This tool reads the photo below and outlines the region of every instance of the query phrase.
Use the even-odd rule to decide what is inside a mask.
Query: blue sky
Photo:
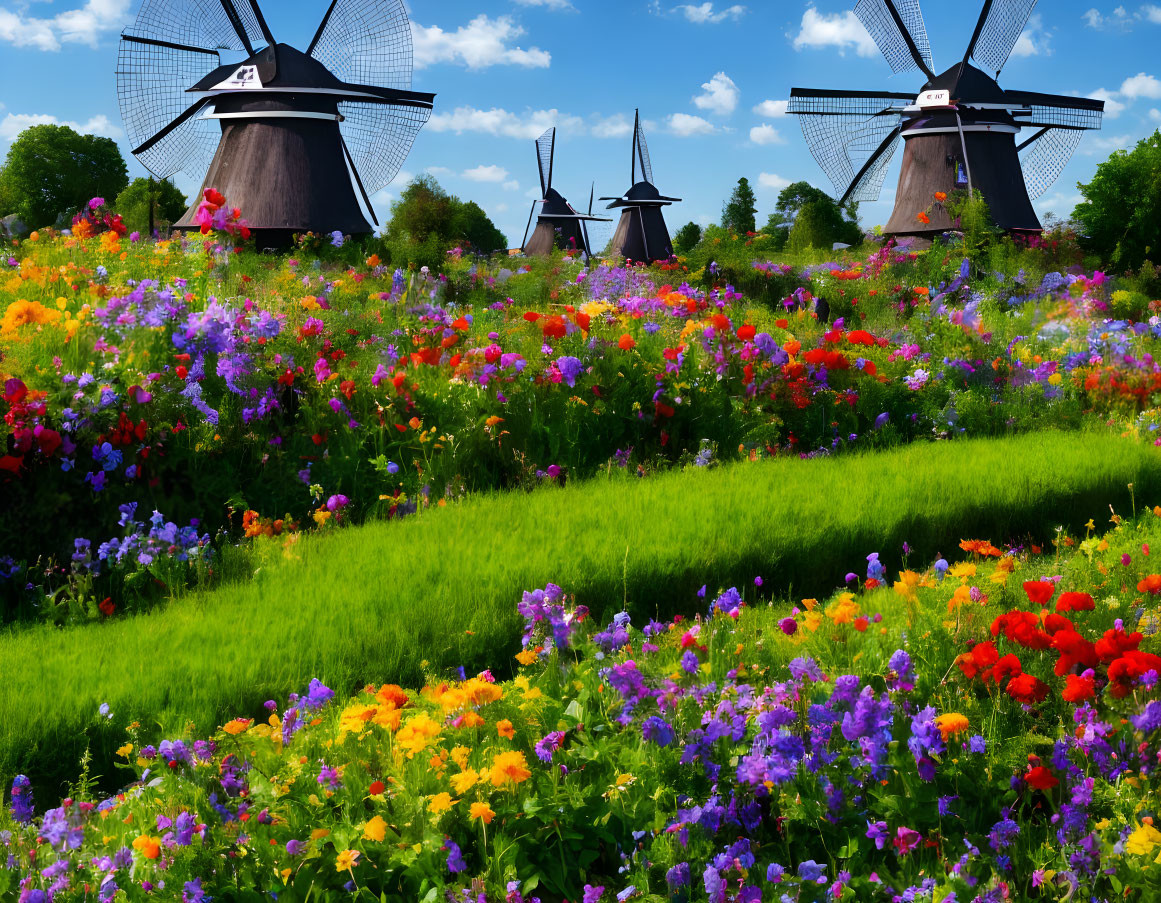
[[[853,0],[783,0],[749,3],[635,0],[409,0],[416,51],[415,89],[437,93],[434,118],[421,133],[397,181],[373,199],[381,217],[406,180],[426,169],[452,194],[478,202],[516,246],[538,187],[533,140],[547,125],[558,125],[556,186],[580,209],[594,180],[597,195],[617,195],[629,187],[629,138],[634,107],[641,107],[659,189],[685,199],[666,213],[672,232],[687,221],[714,222],[738,177],[745,176],[756,186],[760,225],[772,208],[780,186],[801,179],[834,190],[807,151],[796,121],[782,112],[791,86],[919,91],[923,79],[913,72],[895,76],[851,13]],[[999,81],[1003,87],[1104,98],[1108,103],[1103,131],[1087,134],[1062,176],[1035,205],[1065,215],[1079,199],[1076,188],[1113,149],[1131,146],[1161,126],[1161,2],[1092,5],[1092,0],[1041,0]],[[0,155],[25,125],[56,120],[119,140],[128,158],[116,100],[114,79],[117,35],[135,16],[141,0],[0,0]],[[923,5],[938,72],[961,57],[981,4],[928,0]],[[326,0],[264,0],[263,9],[277,39],[304,48],[326,8]],[[900,153],[877,204],[863,204],[860,217],[867,227],[887,220],[893,199]],[[601,245],[611,227],[597,228],[593,242]],[[189,194],[199,186],[179,177],[178,184]],[[131,176],[145,173],[130,157]]]

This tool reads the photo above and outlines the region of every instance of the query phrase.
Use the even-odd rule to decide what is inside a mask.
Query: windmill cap
[[[217,68],[188,90],[192,93],[212,91],[215,87],[228,79],[240,68],[249,66],[256,67],[263,89],[284,89],[303,88],[344,90],[345,85],[318,60],[286,44],[278,43],[265,47],[242,62],[224,65]]]
[[[969,64],[963,65],[957,64],[930,80],[924,87],[923,91],[948,91],[951,98],[980,103],[1004,103],[1005,96],[997,81],[976,67]]]

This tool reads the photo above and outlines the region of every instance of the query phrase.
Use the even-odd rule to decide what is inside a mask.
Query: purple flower
[[[700,662],[696,654],[691,650],[686,650],[683,654],[681,660],[681,669],[687,673],[692,675],[697,673],[700,665]]]
[[[209,895],[205,894],[201,886],[201,878],[197,878],[192,881],[185,883],[182,895],[182,903],[208,903],[212,899]]]
[[[672,890],[682,887],[686,887],[690,885],[691,881],[691,871],[688,862],[681,862],[669,869],[666,874],[666,880],[668,887]]]
[[[296,856],[306,847],[305,843],[296,839],[290,839],[286,845],[286,850],[289,856]]]
[[[875,843],[876,849],[882,850],[890,836],[886,821],[877,821],[875,822],[868,822],[868,827],[865,836],[870,839]]]
[[[575,387],[576,380],[583,371],[583,364],[578,358],[570,356],[561,356],[556,361],[556,367],[560,372],[565,383],[571,388]]]
[[[1131,717],[1131,721],[1136,729],[1145,733],[1151,733],[1161,728],[1161,703],[1155,700],[1149,702],[1145,709],[1140,715]]]
[[[447,838],[444,845],[448,852],[447,861],[447,867],[449,871],[454,874],[462,872],[468,868],[463,858],[461,848],[453,841],[449,838]]]
[[[674,729],[664,720],[658,716],[651,716],[642,724],[642,733],[644,740],[653,742],[662,747],[668,746],[674,742],[675,736]]]
[[[12,800],[11,805],[12,817],[17,823],[26,825],[31,822],[34,810],[31,784],[29,778],[24,775],[17,775],[13,781],[11,792]]]
[[[334,697],[334,691],[324,685],[316,678],[311,680],[308,690],[308,694],[302,701],[303,708],[310,709],[320,708],[328,702]]]
[[[554,752],[558,750],[562,747],[565,737],[565,733],[561,731],[555,731],[549,733],[535,745],[535,752],[538,758],[543,762],[547,763],[551,762]]]
[[[604,892],[604,886],[593,886],[586,884],[583,893],[582,903],[598,903],[602,897]]]

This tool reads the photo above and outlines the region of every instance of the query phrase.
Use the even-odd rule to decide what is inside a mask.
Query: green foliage
[[[1077,185],[1085,200],[1076,207],[1073,215],[1080,224],[1090,247],[1118,273],[1138,267],[1148,258],[1156,258],[1161,237],[1161,129],[1140,141],[1132,151],[1118,150],[1099,166],[1091,181]]]
[[[191,720],[205,730],[226,714],[263,716],[262,702],[300,689],[305,676],[316,676],[341,693],[384,679],[418,686],[425,658],[436,673],[462,664],[469,673],[507,661],[519,648],[520,623],[513,604],[522,591],[552,581],[568,588],[601,619],[627,602],[636,622],[673,615],[695,599],[699,585],[732,586],[764,574],[768,590],[823,595],[856,559],[910,542],[921,559],[952,548],[965,536],[1042,536],[1127,501],[1126,485],[1134,482],[1138,498],[1161,493],[1161,464],[1148,447],[1107,435],[1043,433],[1012,439],[914,445],[887,453],[810,461],[791,459],[671,473],[644,481],[614,468],[608,478],[527,494],[510,493],[430,511],[414,519],[261,544],[264,560],[240,583],[189,598],[147,615],[65,630],[43,625],[0,634],[7,692],[0,699],[0,776],[24,771],[41,783],[73,775],[97,706],[105,702],[121,717],[178,730]],[[96,771],[110,775],[115,737],[91,736]],[[888,570],[901,563],[884,553]]]
[[[738,182],[731,196],[723,207],[722,220],[723,228],[741,234],[752,233],[756,231],[756,218],[757,206],[756,197],[747,179],[743,176]]]
[[[108,138],[79,134],[67,126],[37,125],[24,130],[10,147],[4,168],[0,173],[0,201],[12,208],[3,213],[17,213],[30,230],[52,225],[60,218],[70,217],[95,197],[114,199],[129,185],[126,164],[115,142]]]
[[[674,238],[674,249],[676,254],[680,256],[688,254],[702,240],[702,229],[700,225],[691,221],[679,229]]]
[[[860,243],[862,236],[857,225],[844,219],[841,210],[829,196],[807,201],[800,209],[788,236],[787,247],[793,254],[813,248],[828,249],[838,242],[854,245]]]
[[[154,214],[154,224],[161,234],[165,234],[167,228],[182,217],[188,208],[187,199],[173,184],[165,180],[155,180],[139,177],[117,196],[114,208],[122,217],[127,229],[148,235],[149,223],[149,206],[152,199]]]
[[[463,202],[446,192],[431,175],[422,175],[413,180],[391,206],[391,218],[386,227],[384,239],[392,263],[398,266],[427,266],[434,269],[443,265],[447,249],[465,242],[478,252],[486,254],[506,247],[506,238],[491,222],[483,210],[473,202]]]
[[[977,190],[969,194],[967,191],[952,192],[945,203],[949,214],[963,235],[962,245],[965,255],[974,260],[989,248],[1001,234],[993,219],[987,202],[982,193]]]
[[[788,243],[792,222],[788,220],[780,213],[776,211],[771,213],[762,232],[771,238],[770,246],[772,251],[779,252],[785,249]]]

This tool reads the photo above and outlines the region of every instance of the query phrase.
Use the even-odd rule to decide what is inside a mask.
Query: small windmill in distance
[[[798,114],[811,153],[833,183],[841,203],[878,200],[889,163],[902,139],[905,148],[893,213],[884,229],[884,234],[932,237],[953,228],[950,216],[941,205],[933,205],[934,194],[964,188],[978,190],[987,201],[996,224],[1007,231],[1033,233],[1043,231],[1031,202],[1054,182],[1071,157],[1085,130],[1100,129],[1104,102],[1078,97],[1001,89],[997,80],[1033,9],[1037,0],[986,0],[962,60],[940,74],[935,73],[926,29],[918,0],[859,0],[854,11],[896,73],[917,69],[928,78],[918,94],[881,91],[793,89],[788,112]],[[968,62],[973,59],[995,74],[995,78]],[[1016,144],[1025,129],[1032,134]]]
[[[541,199],[533,201],[524,237],[523,253],[528,256],[548,256],[555,247],[564,250],[576,249],[583,250],[586,256],[591,258],[593,253],[587,230],[587,222],[611,222],[611,219],[593,216],[592,209],[595,191],[591,189],[588,214],[579,214],[553,186],[556,128],[548,129],[536,142],[537,158],[542,195]],[[543,205],[530,241],[528,233],[537,204]]]
[[[163,179],[182,171],[204,182],[192,208],[175,228],[195,229],[194,215],[204,190],[214,188],[245,215],[260,247],[286,246],[295,232],[370,234],[375,218],[370,198],[396,176],[419,130],[430,117],[435,95],[411,92],[412,36],[403,0],[331,0],[306,53],[274,40],[256,0],[144,0],[134,24],[121,35],[117,73],[120,108],[135,155],[152,174]],[[223,50],[245,54],[242,63],[223,63]]]
[[[672,242],[662,212],[663,207],[679,202],[683,199],[662,196],[654,184],[649,151],[641,129],[638,109],[635,116],[632,152],[631,188],[620,198],[604,197],[599,200],[611,202],[607,209],[623,208],[623,213],[614,234],[610,249],[610,254],[641,262],[667,260],[673,256]],[[638,166],[642,178],[638,182]]]

